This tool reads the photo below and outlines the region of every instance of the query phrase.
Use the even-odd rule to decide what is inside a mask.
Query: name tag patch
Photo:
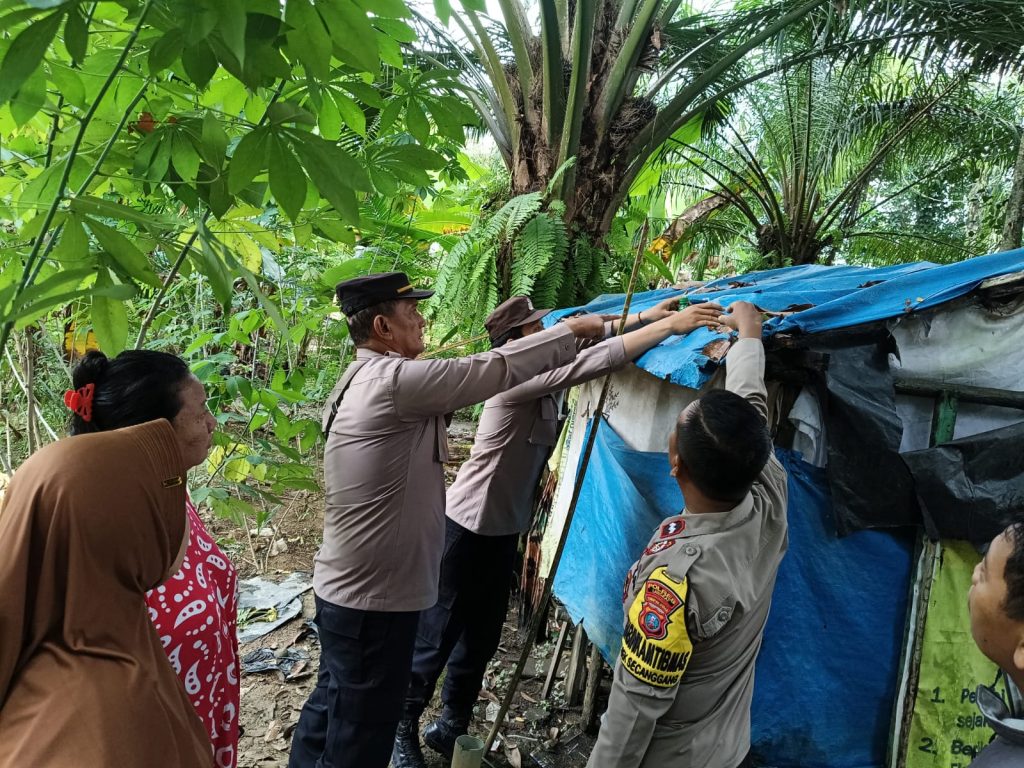
[[[685,671],[692,652],[692,643],[689,637],[683,612],[688,586],[687,581],[677,582],[669,576],[664,566],[654,571],[638,592],[630,608],[621,646],[620,659],[625,669],[639,681],[657,687],[669,688],[677,684]]]

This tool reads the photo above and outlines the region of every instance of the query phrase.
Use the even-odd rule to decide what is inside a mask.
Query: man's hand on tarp
[[[688,305],[684,310],[669,313],[664,321],[668,324],[671,331],[674,335],[683,335],[702,327],[714,328],[720,323],[719,318],[722,312],[722,307],[716,303],[710,302]]]
[[[762,313],[752,302],[738,301],[729,305],[725,313],[718,316],[718,322],[738,332],[741,338],[761,338],[762,332]]]

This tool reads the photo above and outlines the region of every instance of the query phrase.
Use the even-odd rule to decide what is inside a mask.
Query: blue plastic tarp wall
[[[884,765],[906,616],[913,544],[911,538],[873,531],[859,532],[840,540],[835,537],[825,472],[800,460],[797,453],[776,451],[789,473],[790,548],[780,568],[773,604],[757,666],[753,712],[753,751],[761,764],[781,768],[865,768]],[[606,422],[599,430],[572,527],[554,585],[555,593],[611,663],[617,655],[622,629],[621,593],[624,575],[663,518],[679,513],[683,502],[677,486],[668,473],[667,454],[633,452]]]
[[[925,262],[877,268],[846,266],[806,265],[752,273],[745,275],[720,279],[687,293],[693,301],[715,301],[725,306],[735,301],[750,301],[767,310],[780,312],[807,305],[813,306],[785,317],[774,317],[764,324],[766,337],[776,333],[813,333],[860,325],[931,308],[971,292],[986,279],[1024,270],[1024,249],[982,256],[943,266]],[[659,378],[697,390],[709,379],[718,365],[703,352],[710,343],[725,337],[703,327],[683,337],[674,337],[655,347],[636,361],[638,366]],[[668,296],[679,295],[679,291],[668,289],[635,294],[631,312],[650,308]],[[598,297],[584,307],[589,312],[620,313],[625,299],[620,294]],[[549,324],[575,308],[552,313],[547,320]]]

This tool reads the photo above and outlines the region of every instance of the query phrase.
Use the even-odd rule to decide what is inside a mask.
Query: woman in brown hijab
[[[74,437],[47,446],[29,458],[13,476],[0,511],[0,768],[210,768],[213,756],[205,730],[167,659],[147,613],[143,595],[170,575],[186,545],[185,466],[173,428],[165,419],[130,428]]]

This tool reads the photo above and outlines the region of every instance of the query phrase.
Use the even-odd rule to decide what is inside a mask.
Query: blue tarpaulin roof
[[[925,262],[877,268],[862,267],[807,265],[752,273],[747,275],[720,279],[685,292],[692,302],[715,301],[725,306],[735,301],[751,301],[764,310],[781,312],[806,305],[813,306],[785,317],[774,317],[765,323],[765,334],[786,333],[815,333],[898,317],[906,313],[928,309],[973,292],[984,280],[1024,270],[1024,249],[978,257],[946,266]],[[671,338],[636,360],[638,366],[656,376],[686,387],[700,388],[714,372],[716,365],[703,351],[710,343],[727,337],[707,329],[700,329],[684,337]],[[634,294],[631,312],[653,307],[665,298],[679,294],[679,290],[667,289]],[[592,312],[621,313],[624,295],[601,295],[581,309]],[[549,323],[581,308],[573,308],[551,313]]]

